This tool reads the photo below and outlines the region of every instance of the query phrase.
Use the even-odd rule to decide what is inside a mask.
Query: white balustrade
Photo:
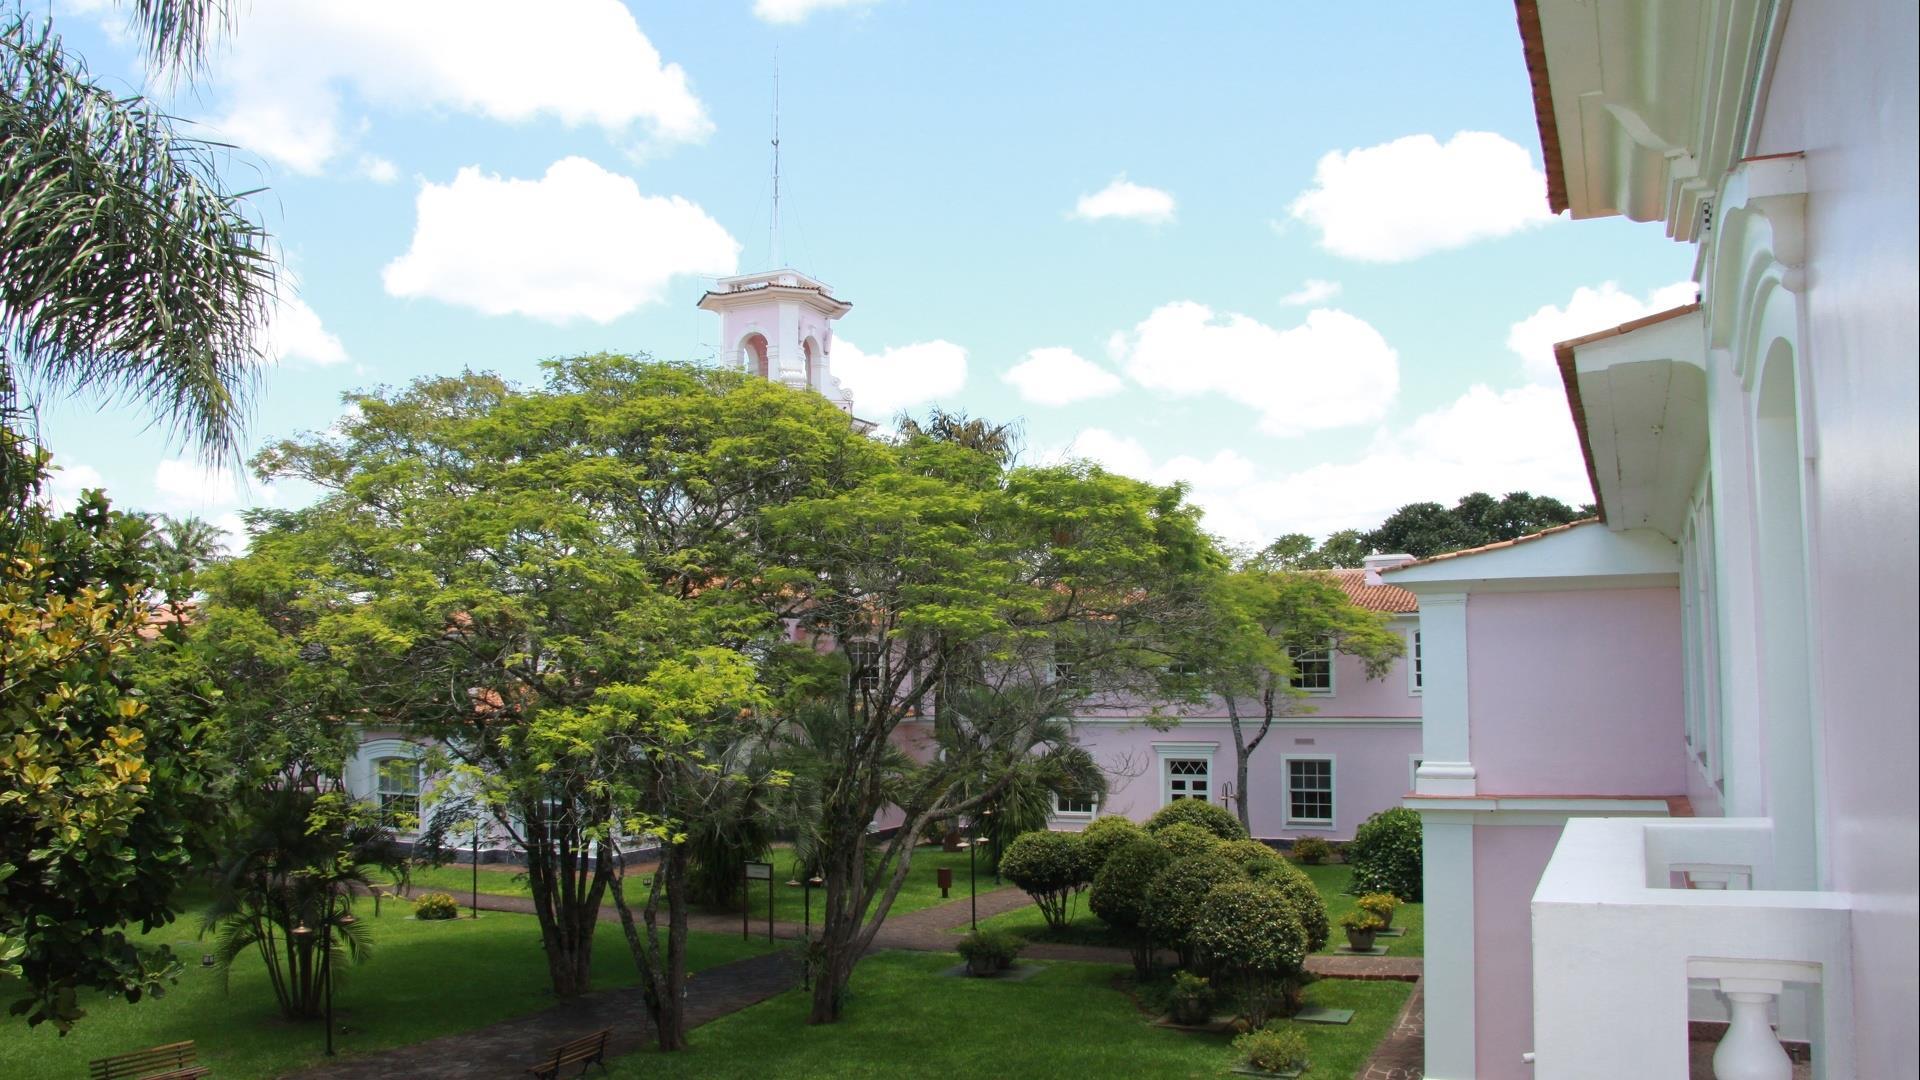
[[[1590,818],[1569,820],[1533,898],[1534,1076],[1546,1080],[1607,1076],[1683,1080],[1688,1076],[1689,980],[1717,986],[1730,1006],[1729,1030],[1714,1055],[1717,1080],[1786,1080],[1792,1067],[1769,1017],[1787,987],[1803,988],[1816,999],[1815,1071],[1826,1080],[1850,1080],[1855,1076],[1847,1032],[1851,1017],[1850,918],[1846,898],[1837,894],[1768,889],[1773,863],[1770,822],[1763,819]]]

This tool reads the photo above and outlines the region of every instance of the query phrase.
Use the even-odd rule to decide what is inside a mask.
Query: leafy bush
[[[959,953],[969,964],[977,969],[983,967],[1002,969],[1010,967],[1026,943],[1024,939],[1007,931],[995,930],[979,930],[962,939],[956,948]]]
[[[1168,827],[1179,824],[1195,825],[1223,840],[1243,840],[1249,837],[1247,830],[1231,812],[1220,806],[1200,799],[1180,799],[1169,803],[1153,814],[1146,823],[1147,831],[1157,833]]]
[[[1151,968],[1151,942],[1144,926],[1148,890],[1158,873],[1172,860],[1172,856],[1156,842],[1143,836],[1122,845],[1111,854],[1095,876],[1089,896],[1089,907],[1093,914],[1128,938],[1137,973],[1145,977]]]
[[[1246,839],[1221,842],[1215,850],[1219,854],[1245,869],[1258,862],[1276,859],[1278,855],[1275,849],[1257,840]]]
[[[1080,836],[1075,833],[1036,831],[1019,835],[1003,854],[1000,867],[1002,875],[1033,897],[1049,926],[1060,930],[1070,923],[1069,906],[1073,897],[1086,886],[1089,877]]]
[[[1385,922],[1372,912],[1356,909],[1341,916],[1340,925],[1346,930],[1358,932],[1375,932],[1386,927]]]
[[[1403,903],[1398,898],[1388,893],[1370,893],[1359,897],[1356,901],[1356,907],[1375,914],[1387,925],[1391,924],[1393,913]]]
[[[1191,938],[1216,971],[1235,980],[1240,990],[1240,1002],[1251,1025],[1258,1029],[1286,1001],[1290,982],[1297,984],[1307,953],[1307,936],[1294,911],[1294,904],[1275,886],[1236,880],[1211,889],[1202,900]]]
[[[1162,945],[1179,951],[1183,967],[1193,967],[1197,952],[1192,936],[1204,899],[1216,885],[1245,880],[1239,868],[1219,855],[1201,854],[1173,860],[1157,874],[1148,890],[1144,924],[1152,939]]]
[[[1296,861],[1308,865],[1319,865],[1327,861],[1333,852],[1327,840],[1314,836],[1296,838],[1291,844],[1291,854]]]
[[[1147,833],[1138,825],[1123,816],[1110,815],[1097,818],[1079,834],[1083,856],[1087,864],[1089,880],[1095,876],[1114,852],[1130,841],[1146,837]]]
[[[1233,1047],[1254,1067],[1275,1072],[1291,1071],[1305,1068],[1309,1063],[1305,1035],[1293,1028],[1266,1027],[1238,1035],[1233,1042]]]
[[[453,919],[458,916],[458,904],[453,896],[444,892],[433,892],[422,895],[415,900],[415,917],[424,920],[440,920]]]
[[[1357,894],[1387,892],[1413,903],[1422,899],[1422,832],[1419,814],[1401,806],[1374,814],[1360,826],[1348,850],[1348,861],[1353,867],[1351,891]]]
[[[1306,936],[1308,952],[1316,952],[1325,947],[1331,935],[1331,922],[1325,901],[1311,879],[1296,868],[1282,864],[1290,872],[1269,876],[1261,880],[1281,893]]]
[[[1153,834],[1153,838],[1173,856],[1179,858],[1202,854],[1218,854],[1217,849],[1222,846],[1222,841],[1211,833],[1195,825],[1182,823],[1169,826]]]

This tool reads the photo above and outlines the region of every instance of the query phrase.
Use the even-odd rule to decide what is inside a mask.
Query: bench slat
[[[88,1066],[89,1080],[129,1080],[152,1077],[158,1073],[172,1080],[207,1074],[205,1069],[195,1070],[196,1048],[191,1040],[144,1049],[94,1060]]]
[[[612,1029],[604,1029],[599,1032],[560,1044],[554,1051],[552,1056],[541,1064],[531,1067],[528,1071],[541,1080],[549,1080],[558,1076],[560,1070],[568,1065],[583,1064],[599,1064],[604,1069],[604,1053]]]

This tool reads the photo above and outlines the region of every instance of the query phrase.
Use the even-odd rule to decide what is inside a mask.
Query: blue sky
[[[172,110],[241,147],[228,172],[238,186],[268,185],[258,205],[299,285],[262,348],[271,354],[249,445],[332,423],[343,392],[472,367],[532,380],[539,359],[607,348],[685,359],[712,356],[718,319],[692,306],[713,274],[769,268],[769,115],[776,53],[781,74],[784,261],[831,283],[855,308],[839,325],[833,363],[865,417],[940,404],[1023,424],[1030,457],[1078,454],[1151,479],[1189,481],[1213,528],[1236,542],[1373,524],[1400,503],[1525,487],[1581,502],[1590,497],[1546,345],[1685,300],[1691,250],[1620,218],[1574,225],[1547,217],[1530,95],[1511,7],[1501,3],[1115,5],[801,0],[498,3],[494,0],[255,0],[198,85],[168,101]],[[66,401],[46,406],[42,430],[70,485],[102,483],[121,504],[227,520],[242,506],[303,498],[202,465],[127,408]],[[103,77],[136,89],[148,85],[114,9],[94,0],[58,5],[58,27]]]

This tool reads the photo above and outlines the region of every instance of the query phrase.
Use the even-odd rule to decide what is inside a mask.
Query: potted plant
[[[1399,898],[1389,893],[1369,893],[1358,898],[1355,904],[1358,908],[1373,914],[1381,920],[1381,930],[1391,928],[1394,911],[1403,903]]]
[[[1169,999],[1169,1015],[1174,1023],[1186,1026],[1195,1026],[1205,1024],[1211,1019],[1216,996],[1214,989],[1207,978],[1181,971],[1175,973]]]
[[[1384,924],[1378,916],[1364,909],[1357,909],[1341,917],[1340,924],[1346,931],[1349,947],[1356,952],[1366,952],[1374,948],[1376,933],[1384,928]]]
[[[1243,1055],[1248,1066],[1277,1077],[1299,1077],[1309,1065],[1306,1040],[1300,1030],[1270,1026],[1238,1035],[1233,1042],[1234,1049]]]
[[[1024,944],[1023,940],[1006,932],[996,931],[976,931],[959,942],[957,950],[966,962],[969,975],[977,977],[990,976],[1010,968]]]

